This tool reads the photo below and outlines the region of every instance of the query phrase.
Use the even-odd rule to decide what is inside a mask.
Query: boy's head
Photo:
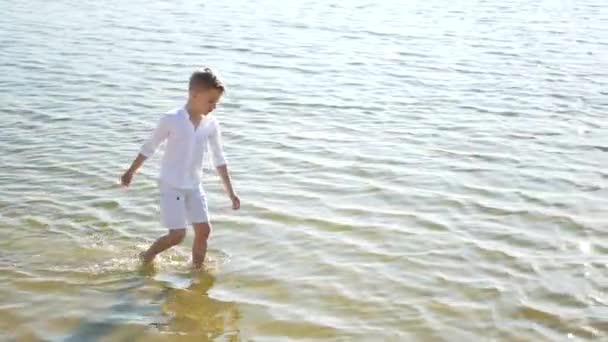
[[[189,83],[189,100],[191,108],[197,113],[206,115],[213,111],[225,90],[224,85],[219,76],[211,68],[205,67],[199,69],[192,73]]]

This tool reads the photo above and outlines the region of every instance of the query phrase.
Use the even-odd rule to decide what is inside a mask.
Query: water
[[[370,341],[519,341],[608,340],[608,218],[606,113],[608,105],[608,11],[601,0],[489,1],[258,1],[202,2],[188,1],[0,1],[0,331],[0,340],[44,341],[270,341],[303,340]],[[129,191],[114,186],[161,113],[183,103],[188,73],[203,63],[219,68],[230,90],[217,112],[223,126],[227,157],[244,207],[234,214],[215,174],[209,170],[204,177],[214,223],[207,271],[195,275],[188,270],[190,234],[186,243],[161,257],[154,270],[141,270],[134,256],[164,231],[158,223],[156,176],[158,155],[146,164]]]

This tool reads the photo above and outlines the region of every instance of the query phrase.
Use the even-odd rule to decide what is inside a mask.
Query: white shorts
[[[205,192],[199,187],[192,189],[177,189],[161,183],[159,184],[160,192],[160,210],[161,222],[167,229],[182,229],[186,228],[188,224],[197,223],[208,223],[209,219],[207,202]]]

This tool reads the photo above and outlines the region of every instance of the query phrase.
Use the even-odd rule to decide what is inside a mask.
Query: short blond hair
[[[222,93],[226,90],[223,82],[219,76],[212,68],[208,67],[202,67],[193,72],[190,77],[189,84],[189,91],[196,88],[213,89],[217,89]]]

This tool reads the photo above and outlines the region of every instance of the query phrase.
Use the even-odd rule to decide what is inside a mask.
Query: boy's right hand
[[[121,180],[121,184],[126,187],[128,187],[129,186],[131,182],[133,177],[133,173],[129,170],[128,170],[122,175]]]

